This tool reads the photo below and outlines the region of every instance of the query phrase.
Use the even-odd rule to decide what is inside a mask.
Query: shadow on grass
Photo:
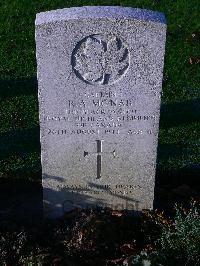
[[[198,199],[200,195],[199,174],[200,176],[200,165],[188,165],[179,169],[167,169],[157,168],[156,172],[154,196],[154,209],[162,209],[169,213],[171,213],[175,203],[184,204],[182,205],[187,206],[192,198],[194,199]]]
[[[183,203],[187,201],[192,197],[198,197],[200,192],[199,180],[200,170],[200,165],[189,159],[198,155],[199,139],[190,137],[190,132],[184,132],[184,135],[188,136],[188,142],[185,141],[185,137],[182,139],[180,138],[173,143],[174,139],[171,139],[172,143],[162,143],[158,142],[158,147],[156,176],[155,193],[154,208],[161,208],[168,210],[173,206],[175,202]],[[178,103],[163,104],[161,107],[160,129],[167,129],[179,127],[179,131],[181,126],[189,126],[195,122],[200,122],[200,99],[193,99],[186,102]],[[178,162],[183,160],[183,158],[188,158],[184,163],[185,167],[179,167],[175,165],[172,169],[166,166],[169,160],[172,160]],[[198,131],[197,127],[196,131]]]
[[[2,221],[7,220],[12,221],[15,223],[19,222],[20,223],[26,223],[27,219],[33,223],[38,223],[42,218],[42,189],[41,184],[28,180],[30,179],[26,179],[18,178],[20,179],[6,178],[1,178],[0,181],[0,220]]]
[[[5,160],[11,156],[13,155],[17,155],[22,158],[22,159],[26,157],[28,153],[33,152],[39,152],[40,148],[40,142],[39,137],[40,139],[39,127],[23,130],[15,130],[9,131],[5,133],[0,133],[0,144],[1,142],[0,151],[0,160]]]
[[[13,176],[15,179],[15,175],[19,176],[24,171],[26,176],[29,172],[31,176],[31,173],[34,168],[36,171],[40,171],[40,152],[39,127],[25,128],[31,125],[29,120],[24,123],[17,124],[17,130],[15,127],[17,121],[22,121],[26,119],[26,110],[21,109],[16,120],[12,121],[12,125],[13,129],[6,132],[4,126],[1,127],[5,130],[2,132],[0,132],[0,176]],[[35,77],[24,79],[2,80],[0,82],[0,100],[2,102],[8,98],[24,95],[25,96],[33,95],[33,96],[37,97],[37,78]],[[9,112],[5,118],[3,114],[3,119],[14,119]],[[6,103],[8,105],[11,103],[7,100]],[[1,123],[5,123],[2,120]],[[16,110],[18,108],[16,105]],[[32,119],[28,117],[27,119]],[[20,129],[20,124],[22,124]],[[1,112],[0,115],[1,118]]]
[[[22,79],[4,80],[0,80],[0,100],[3,99],[16,96],[25,95],[29,95],[36,94],[37,92],[37,77],[30,77],[32,78]]]
[[[200,99],[192,99],[194,100],[189,100],[186,102],[176,103],[178,102],[167,104],[163,104],[162,103],[161,108],[160,127],[165,129],[167,128],[179,126],[185,124],[190,124],[194,122],[199,121],[200,123]]]

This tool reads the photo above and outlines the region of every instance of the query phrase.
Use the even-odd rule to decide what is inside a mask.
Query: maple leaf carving
[[[128,67],[129,63],[128,53],[128,49],[124,46],[120,40],[116,38],[114,38],[109,41],[107,45],[107,50],[104,55],[106,63],[105,66],[105,81],[106,83],[106,79],[110,79],[110,82],[112,82],[116,79],[123,74]]]
[[[129,53],[128,48],[124,45],[120,39],[116,37],[112,38],[106,42],[95,36],[89,36],[80,46],[77,50],[75,56],[75,64],[74,68],[82,78],[86,81],[90,83],[106,84],[110,84],[121,77],[125,72],[129,65]]]

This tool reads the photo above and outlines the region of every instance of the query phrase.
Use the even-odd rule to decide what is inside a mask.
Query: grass
[[[59,8],[88,5],[116,5],[137,7],[165,12],[168,23],[165,64],[159,141],[158,158],[158,175],[167,173],[168,178],[171,171],[178,171],[189,167],[193,176],[193,166],[197,166],[200,160],[199,138],[200,126],[200,105],[199,76],[198,72],[199,64],[194,63],[199,54],[199,43],[200,37],[198,15],[198,0],[156,1],[149,0],[141,1],[100,1],[86,1],[43,0],[39,1],[33,0],[1,0],[0,5],[0,57],[1,61],[0,70],[0,177],[18,178],[34,178],[36,182],[41,179],[40,174],[32,176],[33,172],[40,173],[40,154],[39,135],[37,89],[34,31],[34,22],[36,13]]]

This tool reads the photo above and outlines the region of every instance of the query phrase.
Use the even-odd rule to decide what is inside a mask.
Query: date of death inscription
[[[81,129],[71,130],[71,131],[68,129],[49,129],[51,128],[47,129],[47,134],[50,135],[56,135],[60,136],[69,135],[98,135],[103,134],[110,135],[114,134],[115,135],[123,134],[132,135],[154,134],[153,130],[149,129],[142,130],[122,129],[123,130],[115,129]]]

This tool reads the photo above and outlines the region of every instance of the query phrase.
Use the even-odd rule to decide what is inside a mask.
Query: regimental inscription
[[[124,41],[120,40],[122,39],[112,34],[108,35],[95,34],[86,37],[79,42],[76,46],[72,54],[72,66],[75,73],[80,79],[89,84],[99,84],[103,85],[108,84],[112,84],[121,79],[128,69],[129,65],[129,51],[127,46]]]

